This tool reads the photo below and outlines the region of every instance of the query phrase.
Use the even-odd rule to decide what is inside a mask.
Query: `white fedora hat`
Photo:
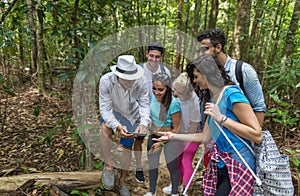
[[[122,55],[118,57],[118,60],[117,65],[111,66],[110,68],[112,72],[113,72],[119,77],[126,80],[135,80],[141,78],[144,74],[144,69],[140,66],[136,64],[135,60],[133,55]]]

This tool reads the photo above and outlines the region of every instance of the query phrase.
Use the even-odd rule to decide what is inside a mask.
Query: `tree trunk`
[[[179,0],[178,3],[178,30],[176,42],[176,62],[175,64],[177,69],[179,70],[180,65],[180,61],[181,53],[180,55],[181,45],[181,37],[180,33],[182,29],[182,0]]]
[[[136,7],[137,13],[137,22],[138,26],[142,26],[141,19],[142,18],[141,15],[140,3],[137,2],[136,4],[137,8]],[[144,59],[145,55],[144,47],[141,47],[137,50],[139,50],[139,62],[143,62],[143,57]],[[139,43],[142,45],[143,40],[142,33],[143,32],[139,31]]]
[[[190,2],[191,1],[187,0],[186,5],[187,3],[186,8],[186,14],[185,21],[184,32],[187,33],[188,33],[188,28],[189,14],[190,6]],[[182,53],[183,57],[186,56],[186,52],[188,47],[188,45],[186,45],[186,40],[187,38],[186,33],[183,38],[183,51]],[[182,58],[181,66],[182,65],[181,67],[180,65],[180,70],[182,73],[184,62],[185,62],[185,58]]]
[[[31,74],[36,72],[37,71],[38,55],[37,36],[36,33],[37,26],[36,28],[35,19],[35,15],[34,13],[36,12],[34,0],[27,0],[28,12],[27,16],[28,24],[29,29],[31,38],[31,57],[30,72]]]
[[[259,48],[259,33],[261,29],[261,23],[259,23],[260,18],[262,18],[264,12],[263,3],[265,1],[261,0],[258,0],[254,9],[255,9],[255,13],[252,25],[251,24],[252,27],[249,39],[248,40],[247,44],[249,47],[249,52],[246,52],[244,55],[244,60],[250,63],[254,66],[260,64],[261,64],[261,52],[258,52],[257,48]],[[257,70],[258,72],[260,71],[258,70]]]
[[[194,36],[198,34],[199,32],[200,16],[200,12],[202,4],[202,2],[201,4],[202,0],[196,0],[195,4],[195,8],[194,13],[193,20],[192,35]]]
[[[45,62],[45,54],[44,52],[45,48],[44,44],[43,27],[43,16],[44,14],[40,3],[38,3],[38,25],[38,65],[37,72],[38,70],[38,81],[39,91],[40,93],[44,93],[45,91],[45,70],[44,66]]]
[[[209,19],[208,28],[215,28],[216,26],[217,17],[218,13],[218,4],[219,6],[218,0],[211,0],[211,8],[209,16]]]
[[[239,0],[238,3],[237,14],[236,18],[234,34],[233,38],[234,44],[232,57],[238,59],[244,59],[244,55],[247,51],[247,43],[249,31],[250,22],[251,4],[251,0]]]
[[[204,29],[207,29],[208,23],[207,25],[208,21],[207,23],[208,17],[208,8],[209,0],[206,0],[205,7],[205,14],[204,25]]]
[[[77,29],[76,31],[77,23],[77,16],[79,4],[79,0],[75,0],[74,7],[73,20],[73,26],[74,42],[74,48],[79,49],[79,39],[77,35]],[[76,51],[75,54],[75,58],[78,59],[76,63],[77,67],[79,67],[80,61],[79,62],[80,56],[79,52]]]
[[[286,62],[290,60],[290,57],[292,52],[295,45],[294,40],[296,33],[296,32],[299,27],[298,23],[300,16],[300,0],[296,0],[293,13],[289,27],[288,31],[287,32],[286,41],[284,45],[285,47],[283,51],[284,52],[282,60],[283,67],[287,66],[286,65]]]
[[[25,71],[24,67],[25,63],[24,55],[25,57],[24,53],[24,49],[23,34],[23,30],[20,28],[18,28],[19,44],[20,61],[19,72],[18,76],[19,82],[23,82],[24,80],[24,69]],[[21,27],[21,24],[19,20],[19,24]]]
[[[202,2],[202,0],[197,0],[195,3],[195,7],[193,19],[192,32],[192,36],[195,37],[199,32],[200,17],[200,13]],[[193,44],[195,43],[194,42],[190,42],[192,43],[188,46],[186,46],[190,48],[189,49],[190,54],[195,53],[198,46]]]
[[[274,23],[276,22],[272,23],[275,25],[273,28],[275,29],[275,26],[277,27],[276,35],[270,39],[274,40],[273,46],[269,46],[273,48],[269,53],[272,53],[269,56],[268,60],[270,61],[268,61],[271,65],[271,63],[278,53],[278,43],[280,39],[280,36],[283,23],[282,21],[284,20],[284,13],[283,15],[284,9],[281,8],[283,2],[283,7],[287,6],[286,5],[285,1],[280,0],[278,4],[277,9],[277,10],[275,15],[276,19],[278,14],[279,18],[278,22]]]

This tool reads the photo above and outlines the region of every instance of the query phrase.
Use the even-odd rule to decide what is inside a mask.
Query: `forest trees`
[[[108,1],[101,0],[0,0],[0,86],[1,92],[9,92],[2,89],[9,88],[13,91],[22,91],[21,87],[28,82],[42,92],[54,86],[61,85],[71,92],[74,77],[84,57],[98,42],[115,33],[131,27],[149,25],[159,25],[182,31],[189,35],[194,36],[201,31],[208,28],[222,28],[228,37],[228,42],[226,50],[231,56],[245,60],[254,66],[260,77],[269,107],[276,108],[270,111],[270,118],[279,122],[284,122],[286,128],[299,126],[300,113],[297,109],[300,104],[299,84],[300,72],[300,30],[299,26],[300,0],[274,0],[270,1],[254,0],[223,1],[217,0],[182,0],[178,1],[166,0],[114,0]],[[164,63],[176,67],[182,72],[188,60],[175,51],[196,51],[198,45],[187,45],[183,37],[162,33],[154,36],[161,41],[169,37],[179,38],[174,43],[163,41],[166,51]],[[144,62],[144,48],[137,48],[129,51],[135,55],[138,62]],[[281,102],[289,102],[288,106],[282,106],[273,99],[277,96]],[[288,110],[288,118],[279,112]],[[275,96],[268,96],[269,92]]]
[[[73,0],[63,1],[52,0],[48,1],[29,0],[23,1],[14,1],[4,0],[0,2],[1,30],[1,55],[2,69],[9,69],[13,65],[22,65],[18,71],[30,70],[30,77],[39,76],[34,74],[37,70],[40,62],[42,68],[45,64],[48,69],[44,68],[41,75],[50,75],[57,71],[65,73],[64,71],[76,70],[87,52],[93,47],[96,42],[117,31],[131,27],[145,25],[164,25],[170,28],[178,29],[193,36],[207,28],[223,28],[229,39],[227,51],[234,57],[243,59],[253,64],[258,71],[268,70],[270,65],[280,62],[288,47],[290,54],[297,53],[296,44],[283,48],[287,43],[291,43],[299,40],[298,24],[299,0],[271,1],[266,2],[259,0],[253,1],[245,0],[224,2],[216,0],[207,1],[199,0],[180,1],[176,2],[167,0],[156,1],[150,0],[145,1],[129,0],[120,1],[116,0],[110,1]],[[185,61],[176,62],[176,51],[169,51],[170,55],[164,60],[171,64],[183,69]],[[176,42],[181,47],[186,45],[181,39]],[[143,61],[144,55],[139,55],[139,61]],[[167,47],[174,43],[164,43]],[[14,59],[7,64],[8,59]],[[167,35],[156,35],[162,37]],[[49,77],[42,80],[49,80]]]

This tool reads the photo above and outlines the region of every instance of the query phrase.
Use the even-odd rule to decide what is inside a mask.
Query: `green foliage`
[[[77,141],[77,144],[84,145],[84,143],[80,136],[81,133],[87,129],[89,130],[94,128],[94,126],[87,124],[83,124],[77,127],[77,128],[73,130],[73,133],[71,137],[72,139]]]
[[[39,136],[37,140],[39,142],[37,143],[42,143],[46,142],[46,144],[50,146],[52,142],[52,135],[55,135],[59,133],[56,131],[63,131],[72,126],[73,126],[74,122],[72,120],[72,115],[66,115],[66,116],[59,114],[56,121],[56,126],[52,128],[43,136]],[[35,115],[38,115],[39,113],[39,109],[37,106],[34,111]]]
[[[74,123],[72,119],[73,116],[71,115],[65,115],[67,116],[62,115],[58,115],[56,122],[56,126],[52,129],[57,130],[64,130],[74,125]]]
[[[41,143],[45,143],[45,141],[47,145],[50,146],[52,142],[52,135],[58,134],[56,133],[58,132],[52,130],[48,131],[44,136],[39,136],[37,139],[37,140],[39,144]]]
[[[94,192],[95,190],[95,195],[98,196],[102,196],[104,194],[101,188],[97,187],[98,188],[93,188]]]
[[[37,118],[38,117],[40,112],[39,107],[40,106],[35,106],[34,110],[34,114]]]
[[[280,100],[277,94],[271,94],[270,96],[273,100],[274,102],[278,104],[278,107],[276,107],[272,108],[267,111],[266,116],[271,116],[274,122],[276,122],[283,125],[285,127],[298,125],[300,118],[300,110],[295,108],[294,109],[294,105]]]
[[[87,124],[83,124],[72,130],[73,134],[72,134],[71,138],[77,142],[77,144],[81,145],[84,150],[86,147],[86,146],[81,136],[83,136],[87,131],[90,135],[93,131],[94,132],[95,127],[91,125]],[[81,166],[86,166],[85,163],[86,157],[89,156],[84,153],[87,151],[83,150],[80,157],[79,164]],[[96,162],[96,160],[93,164],[95,169],[101,169],[103,166],[101,160],[100,162]],[[88,138],[90,140],[85,142],[95,142],[92,140],[96,140],[97,143],[98,141],[98,135],[94,136],[96,137],[91,137],[89,134]]]
[[[296,167],[291,167],[293,171],[294,169],[295,171],[296,172],[294,173],[299,174],[300,170],[299,171],[300,165],[300,151],[299,149],[295,150],[286,149],[285,151],[289,154],[289,156],[290,162]]]
[[[270,68],[270,69],[266,71],[264,78],[268,80],[266,80],[267,85],[265,85],[266,90],[270,93],[276,93],[280,95],[285,95],[289,99],[297,89],[297,85],[299,86],[300,71],[299,60],[298,58],[294,58],[287,62],[285,68],[281,63],[275,64]]]
[[[99,170],[103,170],[104,163],[102,162],[104,161],[94,161],[93,165],[94,167],[94,169]]]
[[[73,195],[85,196],[89,196],[87,195],[89,194],[83,191],[76,190],[72,190],[70,194]]]
[[[15,96],[15,94],[10,87],[11,85],[11,84],[10,80],[6,79],[4,79],[4,75],[3,77],[2,73],[0,73],[0,92],[2,91],[11,96]]]

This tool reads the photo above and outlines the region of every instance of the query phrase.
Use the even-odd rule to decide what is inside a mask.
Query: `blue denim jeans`
[[[255,157],[252,152],[248,149],[248,147],[244,146],[246,147],[241,148],[239,151],[239,152],[250,167],[253,171],[255,174],[256,172],[256,161]],[[235,151],[231,154],[231,158],[232,158],[245,165],[245,164],[240,158],[236,152]]]

